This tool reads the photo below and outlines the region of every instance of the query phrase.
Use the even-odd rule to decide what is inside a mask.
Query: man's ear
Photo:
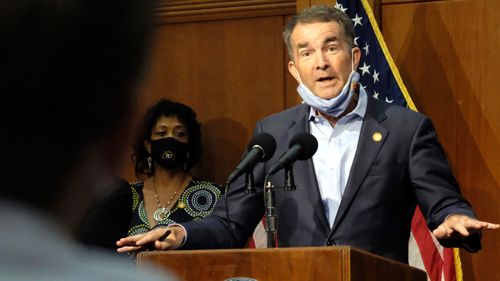
[[[289,61],[288,64],[288,69],[291,74],[300,85],[301,81],[300,77],[298,73],[298,71],[293,61]]]
[[[352,48],[352,54],[353,66],[353,70],[356,70],[358,67],[361,57],[361,51],[359,47],[356,47]]]

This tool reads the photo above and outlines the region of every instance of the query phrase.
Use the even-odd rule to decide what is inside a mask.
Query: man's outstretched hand
[[[473,232],[480,232],[483,230],[488,230],[499,229],[500,225],[492,223],[481,221],[478,220],[465,215],[458,214],[454,214],[449,216],[443,223],[433,230],[433,234],[436,238],[440,240],[449,238],[454,237],[465,237],[469,236]]]
[[[185,233],[183,228],[179,226],[170,226],[166,228],[157,228],[150,231],[146,233],[130,236],[123,238],[116,242],[118,247],[117,252],[133,252],[140,251],[148,249],[157,250],[173,250],[179,248],[182,244],[185,237]]]

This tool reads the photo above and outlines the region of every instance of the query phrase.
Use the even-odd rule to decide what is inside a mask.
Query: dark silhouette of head
[[[3,144],[1,150],[2,161],[1,176],[4,183],[0,190],[0,197],[57,213],[66,199],[83,200],[79,196],[86,193],[92,193],[105,173],[115,165],[124,146],[136,90],[150,38],[153,0],[82,0],[68,1],[48,0],[40,1],[6,0],[0,2],[0,62],[0,92],[2,96],[1,125]]]

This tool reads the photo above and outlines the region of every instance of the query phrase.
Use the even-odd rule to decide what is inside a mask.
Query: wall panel
[[[200,0],[196,1],[176,0],[159,0],[156,11],[155,16],[158,22],[163,24],[167,23],[211,21],[225,19],[238,19],[252,17],[258,17],[276,15],[280,16],[286,14],[291,14],[295,13],[296,7],[295,1],[287,0]]]
[[[493,0],[470,0],[466,1],[439,1],[390,4],[382,4],[382,24],[384,37],[418,110],[429,115],[437,128],[438,135],[444,146],[465,196],[471,203],[481,219],[500,222],[500,113],[500,96],[498,92],[500,85],[500,56],[496,53],[500,42],[500,2]],[[483,244],[484,248],[480,253],[473,255],[462,252],[462,261],[464,265],[464,280],[496,280],[500,274],[500,232],[484,232]]]

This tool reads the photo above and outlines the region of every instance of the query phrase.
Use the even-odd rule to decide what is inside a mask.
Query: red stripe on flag
[[[247,248],[256,248],[255,243],[253,237],[249,238],[249,240],[247,244]]]
[[[414,236],[420,252],[422,259],[424,265],[427,273],[431,281],[442,281],[443,261],[429,231],[422,214],[419,208],[417,207],[414,214],[412,222],[412,232]]]
[[[456,276],[455,261],[453,248],[445,248],[443,249],[444,269],[444,275],[445,281],[457,281]]]

